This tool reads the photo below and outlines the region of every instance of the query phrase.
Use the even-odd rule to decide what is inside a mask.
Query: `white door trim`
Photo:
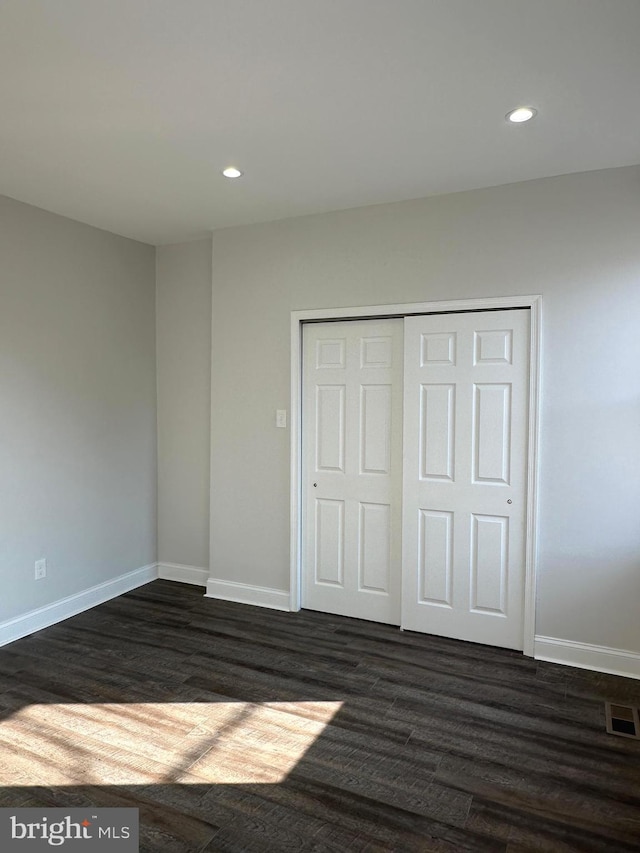
[[[291,312],[291,368],[290,441],[291,463],[290,486],[290,609],[297,612],[301,606],[301,505],[302,497],[301,480],[301,394],[302,372],[302,325],[306,322],[371,318],[396,317],[419,314],[522,308],[530,308],[530,374],[528,442],[525,582],[523,651],[526,656],[534,657],[535,617],[538,531],[537,524],[540,383],[541,377],[541,329],[542,297],[538,295],[527,295],[384,305],[314,309]]]

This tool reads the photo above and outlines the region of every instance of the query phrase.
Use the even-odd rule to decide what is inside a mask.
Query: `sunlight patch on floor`
[[[0,723],[0,786],[148,784],[248,784],[281,782],[297,764],[341,708],[342,702],[248,702],[188,703],[33,704],[16,711]]]

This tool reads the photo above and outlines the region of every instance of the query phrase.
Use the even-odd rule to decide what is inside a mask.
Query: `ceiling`
[[[108,230],[154,244],[191,240],[221,227],[452,192],[560,174],[640,163],[640,2],[636,0],[0,0],[0,193]],[[538,108],[537,118],[525,125],[507,125],[504,113],[522,103]],[[229,163],[244,169],[244,177],[231,182],[219,173]]]

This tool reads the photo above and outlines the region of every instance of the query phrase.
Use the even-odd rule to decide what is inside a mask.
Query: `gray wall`
[[[158,561],[207,568],[209,564],[209,487],[211,363],[211,239],[191,243],[158,247],[156,251],[158,408]]]
[[[217,231],[213,236],[213,271],[211,572],[217,578],[287,590],[289,582],[289,433],[274,427],[275,408],[289,408],[290,310],[531,293],[544,294],[544,312],[538,633],[547,636],[640,651],[640,336],[640,167],[631,167],[541,180],[478,191]]]
[[[0,622],[156,561],[156,505],[154,248],[0,197]],[[48,578],[34,581],[34,561],[44,556],[48,560]]]

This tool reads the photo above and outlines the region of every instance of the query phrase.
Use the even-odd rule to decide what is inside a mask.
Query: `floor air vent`
[[[639,712],[637,707],[623,705],[607,701],[605,702],[606,716],[606,728],[608,733],[637,739],[640,739],[640,719]]]

